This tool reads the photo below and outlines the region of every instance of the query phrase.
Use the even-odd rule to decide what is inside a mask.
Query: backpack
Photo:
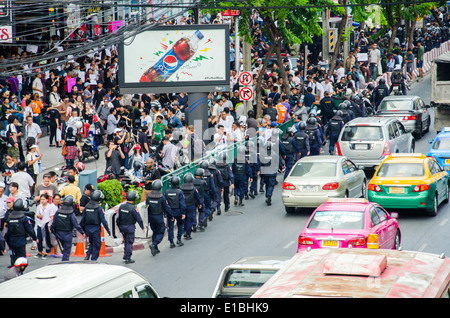
[[[272,121],[276,121],[276,118],[278,113],[276,109],[272,107],[268,107],[266,111],[266,114],[270,116],[271,120]]]
[[[309,142],[310,146],[315,144],[316,142],[316,129],[306,129],[305,132],[308,136],[309,138]]]

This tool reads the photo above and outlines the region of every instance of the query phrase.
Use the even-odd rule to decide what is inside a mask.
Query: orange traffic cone
[[[80,233],[76,233],[79,235],[77,237],[78,239],[75,252],[71,254],[72,256],[79,257],[86,257],[84,246],[84,238]]]
[[[107,257],[112,255],[106,254],[106,248],[104,234],[104,229],[102,225],[101,230],[101,247],[99,255],[99,257]]]

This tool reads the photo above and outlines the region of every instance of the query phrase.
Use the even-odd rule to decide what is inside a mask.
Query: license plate
[[[398,193],[402,194],[405,193],[405,188],[401,187],[390,187],[389,189],[389,193],[393,193],[400,194]]]
[[[302,191],[310,192],[314,192],[317,191],[317,186],[302,186]]]
[[[445,159],[445,164],[450,164],[450,159]]]
[[[355,144],[354,147],[355,150],[366,150],[368,149],[368,145],[366,144]]]
[[[334,240],[323,240],[322,242],[322,246],[325,247],[339,247],[339,245],[338,241]]]

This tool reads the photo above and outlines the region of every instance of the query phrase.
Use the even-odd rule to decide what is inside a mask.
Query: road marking
[[[296,242],[294,241],[289,242],[287,245],[286,244],[283,248],[283,249],[287,249]]]
[[[443,226],[447,223],[448,219],[449,218],[444,218],[439,225],[442,226]]]
[[[417,250],[420,252],[421,252],[426,248],[428,244],[426,243],[425,243]]]

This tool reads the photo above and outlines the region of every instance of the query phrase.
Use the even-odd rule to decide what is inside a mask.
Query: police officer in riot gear
[[[280,152],[285,162],[285,169],[284,180],[288,176],[294,164],[294,160],[299,153],[300,149],[295,141],[293,136],[296,129],[293,125],[287,129],[285,134],[282,137],[280,141]]]
[[[206,189],[208,186],[205,180],[204,179],[204,170],[201,168],[196,168],[194,172],[194,178],[193,183],[200,196],[203,200],[204,201]],[[203,232],[205,231],[204,223],[206,222],[205,213],[205,209],[204,205],[200,208],[198,208],[198,223],[196,218],[195,220],[194,218],[193,228],[193,232],[196,232],[196,230],[200,230],[198,231]]]
[[[293,137],[296,143],[299,150],[299,152],[295,160],[296,161],[310,154],[310,148],[309,137],[305,132],[306,127],[306,123],[302,121],[298,123],[298,130],[294,135]]]
[[[305,131],[309,138],[310,150],[310,154],[311,156],[316,155],[320,155],[323,145],[323,141],[317,125],[316,120],[314,117],[310,117],[307,121]]]
[[[60,243],[62,248],[62,261],[69,261],[72,246],[73,232],[74,227],[81,235],[85,236],[84,231],[78,223],[75,215],[74,204],[74,198],[71,194],[63,198],[62,204],[54,216],[51,228],[52,233],[54,233],[57,239]]]
[[[174,225],[175,219],[177,224],[177,240],[176,242],[177,246],[183,246],[184,244],[181,239],[184,232],[184,226],[186,214],[186,209],[185,196],[183,192],[179,187],[180,183],[180,178],[177,176],[173,176],[170,180],[171,187],[166,190],[165,193],[166,199],[172,211],[172,218],[167,220],[168,228],[168,239],[170,243],[170,248],[175,248],[174,237]]]
[[[258,169],[257,148],[254,143],[253,141],[248,141],[247,146],[247,157],[250,167],[251,172],[250,177],[253,180],[250,182],[249,195],[252,199],[256,197],[257,193]]]
[[[5,236],[5,239],[10,249],[11,253],[10,258],[11,266],[14,266],[16,260],[21,257],[26,257],[27,233],[34,241],[39,242],[33,227],[31,219],[27,216],[26,216],[24,211],[25,207],[23,199],[19,198],[14,201],[13,205],[13,209],[7,218],[6,225],[7,223],[7,232]]]
[[[242,145],[238,147],[237,151],[237,155],[232,165],[232,170],[234,178],[234,186],[235,198],[234,205],[244,206],[243,201],[248,184],[247,181],[251,174],[250,166],[246,157],[246,147]]]
[[[193,183],[194,179],[192,173],[187,173],[183,178],[184,183],[182,184],[180,188],[183,192],[185,196],[186,209],[185,230],[185,236],[186,240],[192,239],[191,235],[192,231],[192,227],[194,223],[196,215],[196,211],[197,207],[201,209],[204,203],[203,198],[201,198],[198,192]]]
[[[81,217],[80,225],[88,237],[89,239],[89,248],[86,254],[85,261],[90,259],[94,261],[98,259],[101,247],[101,226],[103,226],[109,235],[111,235],[109,227],[107,222],[105,218],[103,209],[100,204],[100,202],[104,197],[103,193],[99,190],[95,190],[91,196],[90,201],[86,205]]]
[[[158,248],[158,244],[161,243],[164,236],[165,230],[165,217],[170,220],[172,217],[172,212],[170,206],[169,206],[165,196],[162,192],[162,184],[161,180],[157,179],[152,182],[152,191],[148,195],[146,201],[147,208],[148,212],[148,221],[153,234],[152,235],[152,242],[149,247],[153,256],[161,252]]]
[[[327,126],[326,133],[327,139],[330,139],[329,150],[330,155],[334,154],[336,144],[341,130],[344,125],[344,123],[341,116],[342,115],[342,111],[338,110],[333,117],[332,117]]]
[[[217,168],[216,161],[214,158],[211,158],[209,164],[208,169],[209,169],[214,181],[214,184],[216,188],[216,200],[212,202],[211,209],[211,213],[212,213],[217,210],[217,215],[221,215],[221,200],[224,184],[223,179],[220,172]]]
[[[277,173],[279,165],[279,144],[272,142],[267,142],[260,150],[259,160],[260,164],[260,176],[264,179],[265,189],[266,187],[265,195],[266,199],[265,201],[267,205],[271,206],[271,199],[276,182]]]
[[[133,190],[134,191],[129,191],[126,195],[126,202],[120,205],[118,212],[117,224],[121,233],[122,233],[124,242],[124,254],[123,258],[126,264],[133,263],[135,262],[131,257],[133,249],[133,244],[135,240],[135,231],[136,229],[135,224],[138,223],[141,229],[144,230],[144,225],[141,217],[139,213],[134,205],[135,200],[139,198],[137,191]]]
[[[219,154],[219,159],[217,163],[216,164],[217,168],[219,171],[223,180],[223,199],[225,207],[225,212],[229,211],[230,205],[230,201],[229,197],[230,193],[230,189],[233,189],[234,185],[234,176],[230,165],[227,161],[227,153],[223,152]]]
[[[372,96],[372,100],[375,110],[376,112],[378,108],[378,107],[383,99],[384,97],[389,96],[389,88],[387,87],[385,79],[381,78],[378,85],[374,90]]]
[[[204,195],[204,208],[205,218],[204,222],[203,227],[207,227],[207,222],[208,218],[212,222],[213,214],[211,211],[211,207],[212,201],[216,201],[216,195],[217,195],[213,177],[209,169],[208,168],[209,164],[208,161],[204,160],[200,163],[200,168],[204,169],[203,170],[203,179],[205,180],[206,184]]]

